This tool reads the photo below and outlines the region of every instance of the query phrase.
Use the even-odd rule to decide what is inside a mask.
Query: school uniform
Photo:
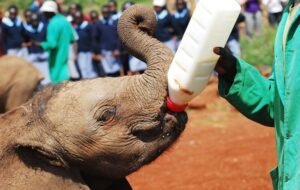
[[[131,72],[143,72],[145,71],[147,67],[146,63],[137,58],[133,56],[130,56],[129,61],[129,67]]]
[[[24,36],[24,30],[22,22],[20,18],[18,16],[14,21],[7,17],[2,18],[2,37],[4,49],[5,53],[9,55],[15,55],[26,59],[28,55],[28,54],[27,48],[22,48],[22,43],[25,41]]]
[[[117,13],[112,14],[110,18],[115,22],[118,22],[122,14],[122,12],[115,12]]]
[[[138,61],[135,58],[131,57],[128,53],[124,48],[122,45],[120,45],[120,49],[121,55],[119,61],[120,59],[121,68],[123,71],[125,75],[127,75],[129,70],[130,70],[130,60],[134,61],[132,62]],[[110,19],[111,19],[116,23],[118,23],[119,20],[122,14],[123,13],[118,11],[116,12],[112,14],[111,13]],[[121,43],[118,37],[119,42],[117,43],[121,44]]]
[[[98,28],[98,22],[91,22],[90,25],[91,25],[92,33],[92,53],[95,54],[100,54],[100,50],[101,51],[99,46],[101,34],[101,31],[96,29]],[[93,65],[96,70],[98,77],[103,77],[105,76],[105,72],[102,65],[101,61],[94,59],[92,59],[92,61]]]
[[[75,29],[77,33],[79,38],[77,41],[78,47],[78,51],[77,62],[80,70],[81,76],[84,79],[96,78],[97,77],[97,73],[93,65],[92,60],[92,52],[93,48],[91,44],[93,40],[92,35],[92,27],[87,21],[83,21],[80,25],[75,25]]]
[[[176,46],[176,40],[172,37],[174,37],[173,33],[174,29],[172,21],[172,18],[168,11],[165,9],[160,12],[161,13],[156,13],[157,21],[157,23],[155,33],[154,35],[158,40],[162,42],[174,52],[175,52]]]
[[[180,11],[177,10],[172,16],[172,20],[174,28],[174,32],[177,38],[176,45],[176,50],[177,50],[186,29],[190,20],[190,17],[189,10],[186,8]]]
[[[102,65],[106,75],[111,76],[118,76],[121,70],[120,61],[118,57],[114,57],[113,55],[113,51],[118,50],[120,50],[120,45],[117,33],[117,27],[116,22],[111,19],[106,20],[101,18],[99,22],[98,22],[96,31],[100,36],[95,39],[98,39],[97,46],[98,52],[100,52],[102,57]]]
[[[47,84],[51,82],[49,72],[48,53],[44,51],[41,47],[35,46],[29,46],[28,48],[29,56],[28,54],[28,59],[36,68],[42,72],[44,76],[44,81],[43,79],[42,84]],[[46,32],[47,28],[45,24],[41,22],[40,22],[37,28],[35,28],[30,25],[26,24],[26,26],[24,23],[24,33],[26,41],[33,41],[42,42],[46,40]]]
[[[4,55],[3,42],[3,38],[2,35],[3,37],[2,32],[2,22],[0,19],[0,56]]]

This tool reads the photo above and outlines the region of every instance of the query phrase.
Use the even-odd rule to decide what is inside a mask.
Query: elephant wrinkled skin
[[[3,115],[0,120],[0,185],[5,189],[58,189],[95,189],[100,190],[119,189],[124,190],[131,188],[125,177],[156,158],[173,143],[177,140],[184,129],[187,121],[187,116],[185,112],[177,113],[168,112],[165,102],[167,94],[167,79],[166,74],[173,57],[170,50],[151,36],[155,27],[156,20],[151,8],[136,5],[125,11],[119,22],[118,31],[122,42],[129,52],[148,63],[148,70],[142,75],[114,78],[107,78],[65,83],[43,89],[25,104]]]

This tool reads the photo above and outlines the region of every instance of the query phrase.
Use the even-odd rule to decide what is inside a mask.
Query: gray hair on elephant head
[[[17,187],[29,187],[35,184],[41,184],[51,187],[72,189],[74,184],[88,185],[92,189],[105,189],[117,179],[121,179],[154,160],[176,140],[184,129],[187,119],[186,112],[176,113],[169,112],[166,106],[165,101],[167,94],[167,71],[173,58],[172,52],[161,43],[151,36],[155,27],[156,19],[151,8],[138,5],[128,8],[119,21],[118,30],[120,38],[125,47],[135,56],[147,62],[148,67],[145,73],[141,75],[116,78],[102,78],[77,82],[70,82],[47,88],[37,94],[26,104],[0,117],[0,167],[1,171],[8,170],[0,175],[0,184],[8,187],[12,183]],[[17,169],[13,161],[19,161]],[[105,186],[103,181],[110,181]]]

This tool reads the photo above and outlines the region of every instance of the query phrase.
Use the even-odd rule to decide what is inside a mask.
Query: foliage
[[[1,9],[5,9],[10,5],[14,4],[18,6],[20,9],[24,9],[28,7],[30,7],[28,6],[32,3],[31,2],[30,0],[0,0],[0,5]]]
[[[255,66],[264,65],[271,66],[273,62],[274,50],[273,52],[276,31],[275,29],[270,27],[267,25],[265,25],[262,34],[258,35],[255,36],[251,39],[244,37],[241,39],[242,57],[245,60],[249,63],[255,65]]]

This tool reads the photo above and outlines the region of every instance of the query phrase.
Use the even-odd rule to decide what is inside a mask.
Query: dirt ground
[[[272,128],[264,127],[249,120],[240,114],[223,99],[217,96],[217,84],[212,82],[203,93],[192,102],[188,110],[189,122],[186,129],[181,137],[176,144],[155,161],[149,165],[144,167],[130,176],[128,178],[134,190],[271,190],[272,188],[269,172],[276,164],[275,143],[274,132]]]

